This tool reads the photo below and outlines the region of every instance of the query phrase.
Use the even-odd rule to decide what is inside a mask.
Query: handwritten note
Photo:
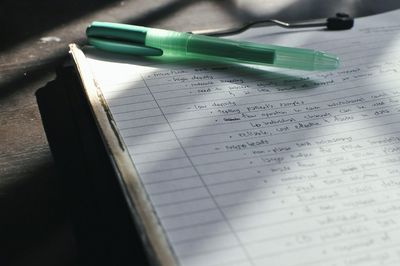
[[[398,265],[400,261],[400,28],[398,21],[400,10],[390,13],[357,20],[355,30],[333,32],[312,30],[291,32],[275,27],[254,29],[235,37],[257,42],[306,47],[338,54],[341,59],[341,68],[332,72],[305,72],[250,66],[226,65],[209,62],[201,62],[141,60],[136,58],[105,60],[106,55],[90,51],[86,53],[94,74],[142,180],[172,249],[181,265],[278,265],[282,266],[319,265]]]

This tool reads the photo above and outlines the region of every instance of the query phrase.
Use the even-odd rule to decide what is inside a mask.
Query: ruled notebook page
[[[250,41],[324,50],[338,55],[341,59],[341,67],[335,72],[305,72],[281,69],[180,61],[173,63],[129,57],[108,55],[91,50],[85,51],[95,77],[108,104],[124,142],[137,169],[174,254],[181,265],[277,265],[284,266],[317,265],[400,265],[400,34],[399,11],[356,20],[355,28],[348,31],[331,32],[320,30],[306,30],[290,31],[275,27],[257,28],[235,37]]]

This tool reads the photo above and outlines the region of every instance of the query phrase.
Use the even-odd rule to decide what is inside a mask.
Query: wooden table
[[[84,28],[93,20],[122,22],[183,31],[202,29],[230,27],[244,21],[259,19],[274,18],[285,20],[303,20],[331,16],[339,11],[358,16],[374,14],[400,7],[400,2],[395,0],[385,1],[384,6],[373,0],[359,1],[339,1],[299,0],[261,1],[263,0],[235,1],[194,1],[188,0],[176,1],[112,1],[108,0],[90,1],[55,1],[3,0],[0,6],[1,37],[0,50],[0,241],[0,265],[74,265],[77,257],[76,244],[71,224],[65,210],[65,203],[61,194],[61,187],[42,125],[35,98],[35,91],[54,78],[55,68],[65,62],[68,57],[67,45],[72,42],[84,44]]]

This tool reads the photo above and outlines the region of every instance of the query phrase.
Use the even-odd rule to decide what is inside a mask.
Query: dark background
[[[2,0],[0,4],[0,172],[0,265],[77,265],[78,256],[76,236],[66,211],[67,203],[62,195],[63,187],[53,161],[43,128],[35,97],[35,92],[55,77],[55,69],[64,63],[68,57],[68,44],[74,42],[83,45],[85,41],[84,30],[91,21],[98,20],[129,23],[183,31],[230,27],[248,21],[259,19],[280,19],[288,21],[310,19],[332,16],[337,12],[346,12],[356,17],[369,15],[400,8],[400,2],[396,0],[379,1],[371,0],[271,0],[267,1],[255,0],[223,0],[195,1],[187,0],[177,1],[147,0],[129,1],[93,0]]]

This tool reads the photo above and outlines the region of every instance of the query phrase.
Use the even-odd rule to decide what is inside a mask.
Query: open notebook
[[[257,42],[317,49],[337,54],[341,59],[340,69],[332,72],[305,72],[273,68],[222,64],[198,61],[147,59],[103,53],[90,48],[83,51],[71,44],[71,50],[91,106],[129,203],[155,262],[164,265],[270,265],[291,266],[314,265],[400,265],[400,21],[400,10],[384,14],[357,19],[353,30],[346,31],[302,30],[290,31],[275,27],[256,28],[232,37]]]

